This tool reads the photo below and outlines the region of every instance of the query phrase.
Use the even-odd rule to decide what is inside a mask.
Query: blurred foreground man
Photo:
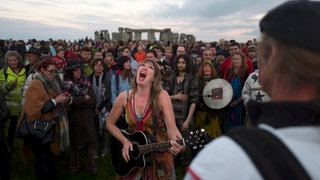
[[[272,101],[268,103],[249,102],[248,109],[250,119],[254,122],[256,127],[245,129],[239,129],[213,141],[199,153],[188,169],[185,179],[286,179],[320,179],[320,158],[318,154],[320,150],[320,70],[320,2],[312,1],[288,1],[269,12],[260,22],[260,29],[262,33],[259,56],[260,81],[264,91],[271,96]]]

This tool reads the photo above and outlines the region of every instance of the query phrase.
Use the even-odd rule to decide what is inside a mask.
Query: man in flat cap
[[[191,164],[185,177],[186,180],[195,179],[319,179],[320,175],[320,142],[320,48],[320,1],[295,0],[286,2],[267,13],[260,22],[261,38],[259,49],[259,57],[260,81],[263,89],[272,99],[270,103],[249,102],[247,106],[250,118],[255,125],[251,128],[235,130],[209,143],[198,155]]]

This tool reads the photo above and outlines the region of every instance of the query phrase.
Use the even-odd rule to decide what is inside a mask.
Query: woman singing
[[[138,67],[132,87],[132,90],[122,92],[117,98],[107,120],[107,128],[111,134],[122,143],[122,155],[125,161],[130,161],[129,151],[133,151],[133,146],[132,142],[124,136],[116,125],[116,122],[122,113],[122,110],[125,109],[125,118],[128,125],[128,129],[133,132],[138,131],[146,131],[150,134],[154,134],[156,142],[171,140],[170,142],[172,146],[168,151],[152,152],[150,156],[151,158],[151,163],[143,169],[135,169],[127,175],[120,178],[125,179],[175,179],[174,170],[174,163],[172,155],[177,155],[185,148],[173,140],[183,139],[175,123],[173,110],[170,98],[168,94],[161,86],[161,76],[159,64],[152,60],[144,60]],[[153,115],[156,115],[155,127],[153,121]]]

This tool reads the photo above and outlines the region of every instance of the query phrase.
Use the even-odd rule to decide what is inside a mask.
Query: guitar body
[[[125,176],[129,174],[133,170],[136,168],[143,168],[146,166],[146,162],[151,162],[147,159],[150,152],[153,152],[171,147],[170,141],[166,141],[154,143],[154,139],[150,135],[145,133],[141,131],[137,131],[133,133],[129,133],[123,130],[121,130],[124,136],[132,142],[133,146],[133,151],[129,151],[130,159],[127,163],[122,156],[122,150],[123,146],[121,142],[119,142],[116,138],[112,137],[111,140],[110,149],[112,165],[117,175],[121,176]],[[177,140],[175,141],[181,145],[187,145],[195,149],[199,148],[199,149],[203,148],[205,144],[209,142],[210,138],[206,132],[202,129],[203,130],[190,131],[188,138],[184,139]]]
[[[111,142],[110,149],[112,165],[116,173],[120,176],[124,176],[129,174],[133,169],[138,168],[144,168],[146,164],[145,159],[145,154],[141,154],[138,149],[137,147],[140,145],[144,145],[148,144],[147,138],[145,134],[141,131],[137,131],[131,134],[126,132],[127,131],[122,131],[123,135],[125,135],[133,144],[133,151],[130,151],[130,159],[127,163],[124,159],[122,155],[122,147],[123,147],[122,143],[117,140],[117,139],[113,137],[111,138]]]

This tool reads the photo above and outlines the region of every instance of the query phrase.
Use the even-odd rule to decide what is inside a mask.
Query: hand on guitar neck
[[[180,153],[185,150],[186,147],[185,146],[184,140],[183,139],[183,144],[181,144],[174,140],[170,140],[171,147],[170,150],[174,156],[178,155]],[[181,146],[182,145],[184,146]]]

